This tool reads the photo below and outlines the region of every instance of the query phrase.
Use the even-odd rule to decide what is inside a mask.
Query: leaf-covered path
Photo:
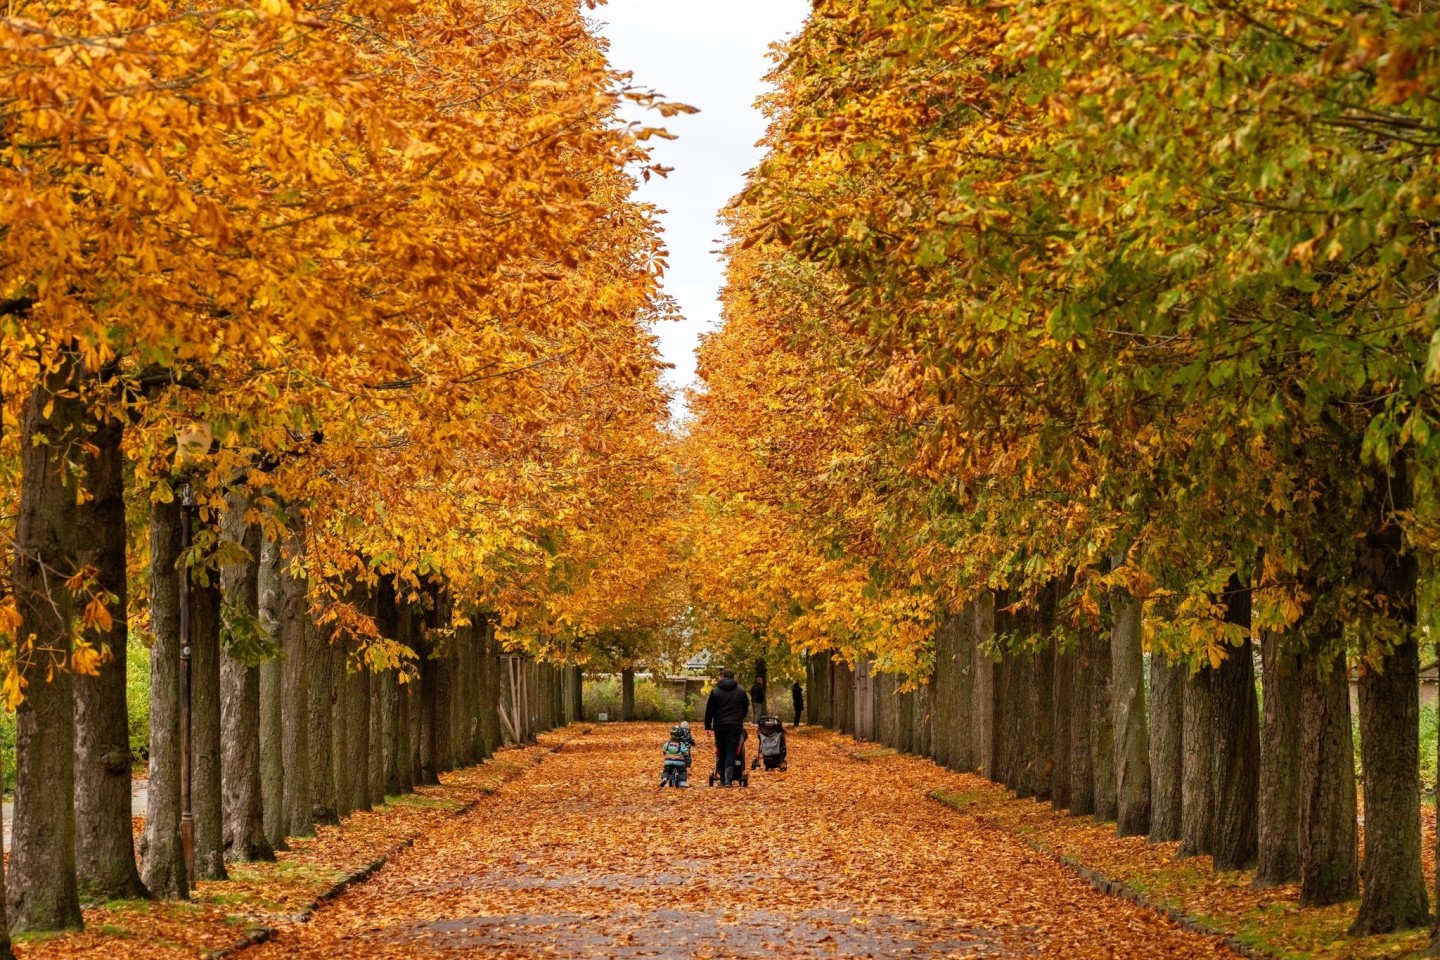
[[[850,742],[822,732],[791,737],[791,771],[753,774],[750,790],[705,790],[708,738],[699,743],[692,791],[657,790],[661,725],[604,726],[578,737],[436,835],[424,837],[368,882],[321,909],[311,923],[251,952],[255,960],[318,956],[352,958],[499,957],[1126,957],[1230,957],[1216,941],[1182,931],[1143,909],[1102,895],[1018,840],[926,798],[925,792],[963,780],[912,757],[871,764],[852,756]]]

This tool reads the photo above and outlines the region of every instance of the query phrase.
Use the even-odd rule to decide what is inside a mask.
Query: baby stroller
[[[751,765],[752,769],[758,768],[763,761],[765,770],[787,770],[787,754],[786,739],[783,721],[777,716],[767,715],[761,717],[758,725],[759,747],[757,756]]]
[[[742,727],[740,737],[737,745],[735,763],[735,782],[742,787],[748,787],[749,780],[745,762],[745,745],[748,739],[748,731]],[[721,782],[721,758],[719,754],[717,739],[716,762],[715,767],[709,778],[709,786],[714,787]]]

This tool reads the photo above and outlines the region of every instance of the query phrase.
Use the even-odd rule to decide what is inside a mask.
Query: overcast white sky
[[[716,214],[742,187],[744,175],[761,157],[755,143],[764,133],[764,121],[753,102],[766,89],[762,78],[769,70],[768,47],[798,31],[809,10],[809,0],[610,0],[591,14],[610,44],[609,57],[614,68],[632,72],[636,84],[700,109],[698,114],[661,120],[657,114],[644,118],[648,125],[662,125],[680,138],[675,141],[654,141],[656,161],[675,170],[665,179],[654,178],[641,189],[641,197],[662,208],[670,265],[664,288],[677,300],[686,319],[658,328],[662,355],[675,367],[669,379],[679,392],[695,380],[695,350],[700,334],[719,323],[718,294],[723,282],[723,263],[716,253],[722,237]]]

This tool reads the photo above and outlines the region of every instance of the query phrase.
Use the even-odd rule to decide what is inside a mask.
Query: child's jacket
[[[665,765],[688,765],[690,757],[690,747],[681,740],[673,739],[667,741],[664,748]]]

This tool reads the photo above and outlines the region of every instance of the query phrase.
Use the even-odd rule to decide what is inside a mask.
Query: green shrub
[[[683,719],[693,719],[687,706],[677,699],[664,694],[657,685],[648,680],[637,680],[635,684],[635,720],[677,722]],[[621,685],[619,677],[607,677],[596,680],[586,680],[583,691],[583,705],[586,718],[596,720],[601,712],[606,713],[608,721],[618,721],[621,716]]]
[[[138,762],[148,758],[150,699],[150,677],[151,673],[150,650],[137,636],[132,635],[127,646],[127,700],[130,748],[132,759]]]

